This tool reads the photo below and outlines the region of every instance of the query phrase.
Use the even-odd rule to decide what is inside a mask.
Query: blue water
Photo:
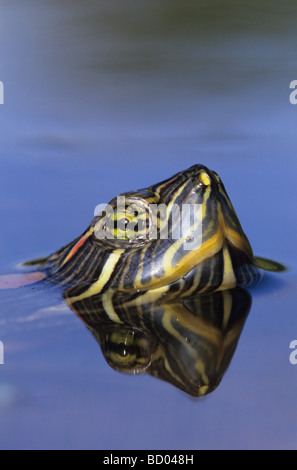
[[[4,346],[4,364],[0,364],[0,449],[88,448],[103,449],[235,449],[242,448],[297,449],[297,366],[290,363],[290,343],[297,338],[297,318],[296,303],[297,269],[296,241],[297,107],[289,102],[289,83],[296,78],[296,4],[292,0],[281,6],[274,2],[249,2],[244,7],[231,0],[224,9],[219,2],[198,3],[126,1],[87,2],[13,1],[1,5],[0,53],[1,57],[0,79],[4,85],[5,104],[0,105],[1,138],[0,171],[0,274],[13,273],[21,261],[51,253],[80,234],[92,219],[95,206],[108,201],[121,192],[148,186],[196,163],[202,163],[219,173],[256,254],[276,259],[289,267],[286,273],[271,276],[263,285],[252,290],[252,307],[231,364],[219,387],[205,398],[193,399],[173,386],[149,376],[128,376],[117,373],[107,365],[96,341],[80,320],[62,303],[59,294],[27,288],[0,292],[0,339]]]

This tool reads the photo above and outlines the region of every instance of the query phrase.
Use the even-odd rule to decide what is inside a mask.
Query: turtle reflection
[[[240,288],[221,291],[206,295],[199,295],[178,299],[168,295],[158,296],[152,291],[139,296],[120,297],[114,294],[97,295],[72,303],[70,297],[65,296],[70,306],[90,330],[100,345],[103,354],[108,364],[117,371],[134,374],[147,373],[167,382],[193,396],[202,396],[214,390],[219,384],[231,361],[251,305],[251,297],[248,292]]]

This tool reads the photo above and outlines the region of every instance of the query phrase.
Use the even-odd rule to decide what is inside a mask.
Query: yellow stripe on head
[[[103,267],[103,269],[97,281],[96,281],[85,291],[81,294],[70,299],[72,303],[76,302],[100,293],[113,274],[113,271],[118,261],[124,252],[126,250],[120,249],[111,253],[108,258]]]

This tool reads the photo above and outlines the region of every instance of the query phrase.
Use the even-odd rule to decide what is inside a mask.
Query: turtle
[[[124,300],[108,292],[102,295],[98,294],[72,303],[71,298],[66,297],[67,304],[85,325],[97,341],[108,365],[117,372],[135,375],[148,374],[168,383],[194,397],[201,397],[214,391],[220,383],[232,359],[251,307],[252,299],[248,291],[239,287],[228,290],[223,290],[203,295],[195,294],[181,299],[174,291],[162,295],[156,290],[141,292],[138,296],[132,295],[126,296]]]
[[[48,257],[24,263],[36,271],[30,273],[32,282],[41,280],[59,285],[76,301],[95,295],[113,291],[119,295],[129,295],[150,290],[157,290],[161,292],[173,291],[184,297],[194,293],[207,294],[221,290],[252,286],[262,278],[262,270],[281,271],[285,269],[280,263],[263,258],[254,256],[251,246],[244,232],[221,179],[216,172],[201,164],[195,165],[147,188],[122,193],[111,200],[108,204],[100,206],[90,224],[81,235]]]

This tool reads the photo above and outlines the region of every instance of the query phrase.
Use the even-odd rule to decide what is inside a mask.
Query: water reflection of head
[[[119,300],[115,297],[103,302],[101,296],[94,296],[76,303],[71,306],[94,335],[108,364],[114,369],[120,372],[135,374],[147,373],[167,382],[193,396],[201,396],[211,392],[218,386],[231,361],[251,305],[251,296],[244,290],[239,288],[226,291],[222,291],[206,295],[196,295],[181,300],[166,296],[149,302],[149,293],[135,298],[127,298]]]

